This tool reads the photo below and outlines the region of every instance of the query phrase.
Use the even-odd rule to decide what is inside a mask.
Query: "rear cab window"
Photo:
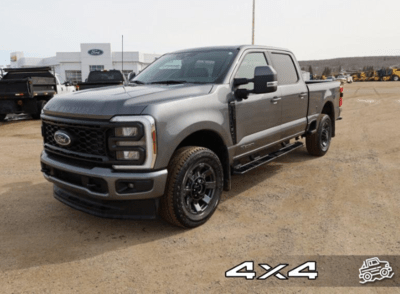
[[[299,77],[293,60],[292,58],[289,54],[283,53],[271,52],[272,65],[277,72],[278,80],[278,85],[282,86],[285,85],[295,84],[299,81]]]

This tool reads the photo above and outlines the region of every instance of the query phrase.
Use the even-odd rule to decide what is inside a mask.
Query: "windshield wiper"
[[[158,81],[152,82],[149,84],[179,84],[188,83],[187,81],[171,80],[167,80],[163,81]]]

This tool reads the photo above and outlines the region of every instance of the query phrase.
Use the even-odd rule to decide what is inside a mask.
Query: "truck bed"
[[[0,80],[0,97],[4,99],[19,98],[23,97],[26,98],[31,98],[35,96],[53,96],[56,92],[55,87],[55,83],[53,78],[43,77],[30,77],[32,78],[14,79],[4,79]]]

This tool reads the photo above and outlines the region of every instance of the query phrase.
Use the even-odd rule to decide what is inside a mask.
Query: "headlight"
[[[139,132],[139,128],[137,127],[122,127],[120,128],[116,128],[115,131],[115,136],[118,137],[135,137],[137,136]]]
[[[121,162],[122,165],[113,165],[113,169],[149,169],[154,167],[156,156],[156,139],[155,120],[150,116],[147,115],[143,116],[121,116],[115,117],[110,121],[116,124],[113,134],[108,140],[109,150],[114,153],[115,159]]]

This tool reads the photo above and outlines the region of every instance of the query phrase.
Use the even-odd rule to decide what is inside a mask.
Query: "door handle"
[[[279,97],[273,97],[271,100],[271,101],[273,104],[277,104],[280,99],[281,101],[281,98]]]
[[[301,99],[305,99],[303,98],[308,94],[304,92],[302,93],[300,93],[299,96]]]

